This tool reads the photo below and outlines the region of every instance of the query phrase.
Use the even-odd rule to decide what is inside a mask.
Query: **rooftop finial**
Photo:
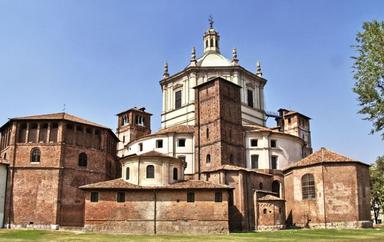
[[[237,64],[239,60],[238,61],[237,50],[235,47],[232,51],[232,64],[235,65]]]
[[[212,16],[210,15],[208,20],[209,22],[210,28],[213,29],[213,27],[214,21]]]
[[[197,62],[196,57],[196,51],[194,46],[192,49],[191,57],[191,61],[189,62],[191,62],[191,66],[195,66]]]
[[[168,78],[169,77],[168,68],[168,64],[169,63],[165,62],[164,67],[163,78]]]
[[[257,61],[256,66],[256,75],[260,77],[262,77],[263,74],[262,74],[260,61]]]

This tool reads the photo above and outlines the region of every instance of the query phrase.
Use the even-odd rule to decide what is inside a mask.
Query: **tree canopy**
[[[371,196],[372,203],[371,201],[372,208],[374,212],[376,223],[380,210],[384,212],[384,156],[379,156],[376,161],[375,164],[370,167],[371,190],[371,192],[372,198]]]
[[[353,71],[354,69],[354,77],[356,81],[353,90],[358,96],[359,103],[362,108],[360,109],[359,113],[365,115],[365,118],[373,123],[373,127],[370,133],[381,132],[384,128],[384,21],[374,21],[363,23],[363,31],[357,33],[356,40],[356,45],[353,46],[359,55],[352,57],[354,60]],[[382,137],[384,138],[384,133],[381,133]]]

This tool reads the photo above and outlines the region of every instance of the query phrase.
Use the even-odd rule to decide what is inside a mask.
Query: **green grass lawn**
[[[384,241],[384,228],[377,228],[374,229],[339,230],[289,230],[270,232],[242,233],[232,233],[228,235],[153,235],[138,235],[116,234],[94,233],[89,233],[66,231],[25,230],[16,230],[0,229],[0,241],[109,241],[116,241],[120,242],[129,241]]]

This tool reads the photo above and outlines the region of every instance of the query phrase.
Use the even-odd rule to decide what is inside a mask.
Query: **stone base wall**
[[[270,231],[281,230],[286,229],[286,226],[284,225],[260,225],[257,227],[257,231]]]
[[[347,229],[366,228],[371,228],[374,226],[373,225],[372,221],[347,221],[343,222],[339,222],[321,223],[309,223],[308,227],[304,224],[297,224],[296,223],[295,228],[304,228],[306,227],[312,229],[320,229],[324,228],[331,229]]]
[[[5,223],[4,228],[15,229],[35,229],[52,230],[57,230],[59,229],[59,225],[55,224],[49,224],[51,225],[45,224],[6,224]]]
[[[172,233],[193,234],[229,234],[228,220],[223,220],[221,221],[217,220],[213,221],[201,220],[172,220],[170,221],[161,221],[157,222],[157,234],[168,234]]]
[[[86,221],[84,228],[85,231],[92,232],[115,232],[119,233],[140,234],[209,234],[225,234],[229,233],[228,222],[227,220],[221,221],[210,221],[188,220],[176,220],[160,221],[156,222],[156,227],[154,221],[130,220],[132,221]]]

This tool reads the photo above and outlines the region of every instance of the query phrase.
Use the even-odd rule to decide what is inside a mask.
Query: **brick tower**
[[[123,154],[124,146],[131,141],[139,138],[143,136],[151,133],[151,127],[150,129],[151,122],[151,118],[152,114],[145,111],[145,107],[139,108],[134,107],[126,111],[117,114],[118,118],[118,122],[117,135],[120,141],[118,144],[118,155],[120,158]]]
[[[310,118],[298,112],[285,109],[278,109],[279,115],[277,119],[277,123],[280,128],[280,131],[286,133],[296,136],[304,140],[305,144],[303,151],[303,157],[305,157],[312,153],[311,140],[310,122]]]
[[[195,87],[195,112],[196,116],[195,127],[195,139],[196,165],[199,176],[201,172],[208,171],[226,164],[230,164],[245,167],[244,154],[243,137],[241,121],[241,107],[240,86],[224,79],[220,77],[215,77]]]

